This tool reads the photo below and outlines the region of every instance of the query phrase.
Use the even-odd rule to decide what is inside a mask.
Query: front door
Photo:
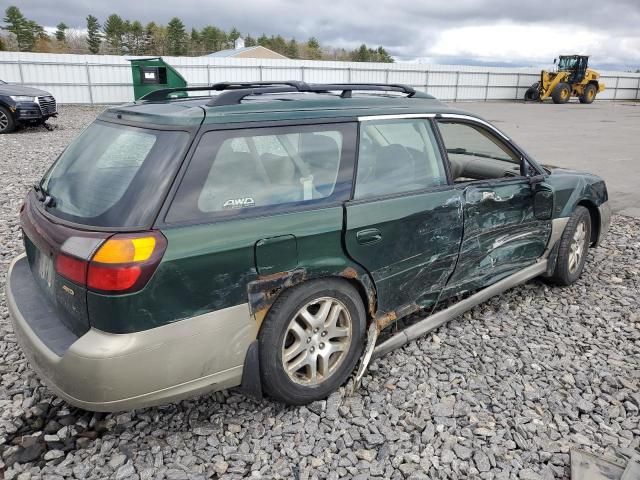
[[[345,243],[349,255],[371,273],[377,292],[378,312],[382,313],[402,311],[405,306],[413,310],[434,305],[456,263],[462,234],[462,207],[463,193],[449,184],[430,119],[413,119],[361,121],[359,153],[354,198],[346,207],[346,226]]]
[[[438,125],[447,153],[456,186],[464,195],[464,233],[458,264],[446,288],[445,297],[483,288],[533,263],[544,253],[551,230],[550,209],[547,213],[536,208],[545,197],[535,195],[546,187],[542,183],[532,184],[530,167],[515,149],[484,125],[470,121],[456,120],[439,120]]]

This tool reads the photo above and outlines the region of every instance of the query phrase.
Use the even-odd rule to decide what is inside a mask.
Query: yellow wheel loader
[[[567,103],[571,97],[578,97],[580,102],[588,104],[593,102],[597,94],[605,89],[604,83],[600,81],[600,73],[588,67],[588,56],[573,55],[560,56],[556,71],[550,72],[545,70],[541,71],[540,81],[533,84],[525,93],[524,101],[542,101],[551,97],[554,103],[558,104]]]

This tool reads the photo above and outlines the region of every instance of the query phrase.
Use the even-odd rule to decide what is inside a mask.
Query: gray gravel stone
[[[485,302],[434,332],[373,362],[358,391],[350,396],[345,388],[307,407],[288,407],[265,400],[258,403],[233,390],[201,396],[170,405],[115,414],[94,414],[69,407],[41,383],[18,347],[9,319],[5,297],[0,294],[0,468],[6,479],[121,478],[133,479],[266,478],[334,479],[345,478],[436,479],[459,478],[543,480],[568,477],[569,451],[576,444],[595,454],[615,455],[622,449],[638,449],[640,442],[640,221],[614,215],[611,231],[601,248],[589,250],[584,276],[571,287],[559,288],[534,280]],[[0,290],[4,291],[5,272],[12,258],[23,250],[17,212],[30,185],[37,182],[53,160],[102,108],[60,106],[60,117],[51,121],[56,129],[30,128],[0,138]]]

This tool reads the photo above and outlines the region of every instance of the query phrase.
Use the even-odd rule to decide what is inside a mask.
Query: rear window
[[[189,135],[185,132],[153,130],[99,122],[95,122],[84,131],[63,153],[43,179],[42,186],[55,201],[53,206],[47,207],[48,212],[60,218],[82,224],[101,227],[144,227],[150,224],[188,143]]]
[[[269,213],[332,203],[345,200],[350,197],[356,128],[354,124],[335,124],[266,128],[243,130],[208,132],[203,135],[167,215],[166,222],[173,223],[219,217],[231,217]]]

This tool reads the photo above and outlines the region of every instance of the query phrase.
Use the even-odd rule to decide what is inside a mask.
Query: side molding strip
[[[373,352],[372,359],[382,356],[393,350],[398,348],[424,334],[435,329],[490,298],[514,286],[525,282],[544,273],[547,267],[547,259],[542,259],[512,275],[503,279],[460,302],[448,308],[438,312],[399,332],[376,347]]]

